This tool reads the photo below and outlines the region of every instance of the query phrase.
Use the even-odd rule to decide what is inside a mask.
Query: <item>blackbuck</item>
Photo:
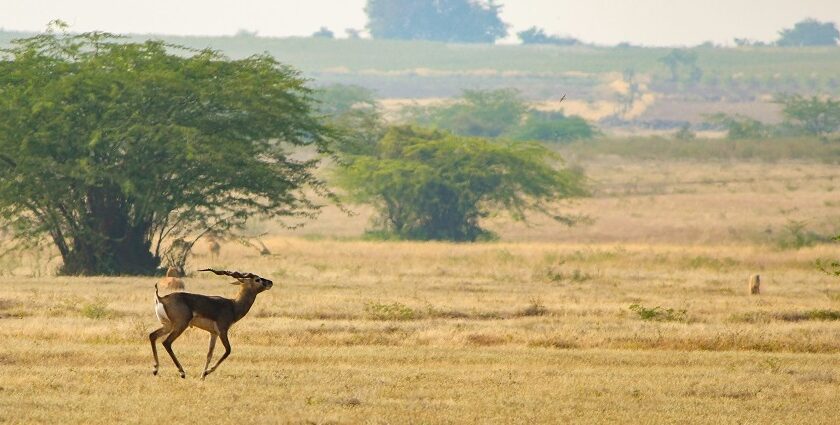
[[[163,326],[149,335],[154,359],[153,375],[157,375],[159,366],[156,342],[160,337],[168,334],[162,344],[170,356],[183,379],[186,375],[172,349],[172,343],[190,326],[202,329],[210,333],[209,346],[206,363],[202,375],[202,379],[217,369],[220,364],[231,354],[231,347],[228,338],[228,332],[231,326],[246,315],[255,301],[257,294],[269,289],[274,285],[272,281],[253,274],[222,270],[204,269],[198,271],[209,271],[219,275],[230,276],[237,280],[230,283],[241,287],[235,299],[182,292],[177,292],[161,297],[158,292],[158,284],[155,285],[155,313]],[[208,369],[217,338],[221,339],[225,352],[212,368]]]

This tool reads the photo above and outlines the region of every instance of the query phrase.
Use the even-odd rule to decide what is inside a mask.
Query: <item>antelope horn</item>
[[[224,275],[233,277],[237,279],[257,277],[260,277],[252,273],[242,273],[237,271],[217,270],[208,268],[206,269],[201,269],[197,271],[209,271],[214,273],[217,275]]]

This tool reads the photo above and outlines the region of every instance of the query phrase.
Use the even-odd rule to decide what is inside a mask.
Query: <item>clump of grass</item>
[[[548,310],[542,302],[540,298],[531,298],[528,305],[517,313],[517,316],[521,317],[540,316],[547,314]]]
[[[87,318],[96,320],[114,318],[116,312],[108,308],[106,302],[101,299],[97,299],[81,307],[80,311],[81,315]]]
[[[651,308],[646,307],[639,304],[633,304],[628,308],[632,311],[637,314],[640,319],[648,321],[659,321],[663,322],[668,321],[680,321],[678,322],[686,321],[687,315],[687,311],[683,309],[664,308],[660,306],[658,306]]]
[[[367,313],[368,317],[374,320],[412,320],[418,317],[418,313],[413,309],[401,303],[396,302],[388,304],[388,303],[371,302],[365,305],[365,312]]]
[[[799,312],[794,312],[778,313],[774,315],[779,320],[796,322],[797,321],[835,321],[840,320],[840,311],[828,309],[816,309]]]
[[[836,321],[840,320],[840,310],[824,309],[815,309],[811,310],[787,312],[749,312],[734,314],[730,316],[730,320],[734,322],[753,323],[766,323],[774,320],[790,322],[809,321]]]
[[[505,337],[498,335],[482,333],[477,333],[475,334],[470,334],[466,336],[467,341],[472,345],[483,346],[488,346],[499,345],[504,344],[507,340]]]
[[[552,348],[559,349],[572,349],[579,348],[578,343],[566,337],[558,336],[547,337],[528,341],[527,345],[530,347]]]
[[[720,270],[731,267],[737,264],[737,261],[731,258],[726,258],[720,259],[704,255],[699,255],[686,259],[684,266],[690,269],[707,269]]]

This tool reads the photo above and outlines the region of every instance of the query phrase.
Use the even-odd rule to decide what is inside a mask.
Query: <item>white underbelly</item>
[[[155,308],[155,312],[159,320],[162,324],[169,324],[171,321],[167,314],[163,304],[159,302],[158,303],[156,299]]]

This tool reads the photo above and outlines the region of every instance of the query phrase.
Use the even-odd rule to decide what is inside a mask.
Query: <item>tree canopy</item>
[[[813,19],[805,19],[795,24],[793,28],[785,29],[779,32],[780,37],[777,43],[780,46],[790,47],[803,46],[836,46],[840,38],[840,34],[834,22],[823,22]]]
[[[410,40],[426,40],[448,42],[479,43],[491,43],[507,35],[507,26],[499,16],[500,6],[492,0],[481,1],[475,0],[368,0],[365,10],[368,16],[367,27],[374,38]]]
[[[551,212],[550,203],[563,198],[585,195],[581,173],[561,168],[562,160],[558,155],[538,144],[521,142],[507,143],[478,138],[456,136],[439,130],[427,130],[409,126],[391,127],[369,155],[352,155],[340,172],[338,180],[356,202],[372,204],[378,210],[377,229],[389,236],[407,239],[430,240],[473,241],[489,235],[480,225],[480,219],[500,210],[509,212],[514,219],[524,220],[526,212],[534,210],[549,214],[559,220],[571,222],[570,218]]]
[[[296,217],[313,215],[319,208],[306,193],[328,194],[322,182],[312,173],[319,159],[303,160],[291,155],[291,148],[309,146],[326,153],[331,134],[313,111],[311,93],[297,71],[264,54],[234,61],[212,50],[194,51],[156,41],[132,44],[109,34],[96,32],[73,35],[52,32],[16,41],[0,59],[0,216],[21,242],[48,239],[63,257],[63,274],[145,274],[157,268],[166,247],[187,244],[209,229],[218,234],[242,226],[249,217]]]
[[[533,109],[523,98],[520,92],[514,89],[499,89],[495,90],[465,90],[462,95],[450,104],[435,106],[407,108],[404,119],[419,125],[447,130],[459,135],[533,141],[560,142],[591,138],[596,132],[594,128],[582,118],[575,116],[567,116],[560,112],[544,112]]]
[[[831,99],[822,99],[816,96],[810,98],[799,95],[793,95],[789,96],[781,96],[776,100],[783,105],[783,111],[786,121],[794,127],[806,134],[823,137],[840,130],[840,101]]]

